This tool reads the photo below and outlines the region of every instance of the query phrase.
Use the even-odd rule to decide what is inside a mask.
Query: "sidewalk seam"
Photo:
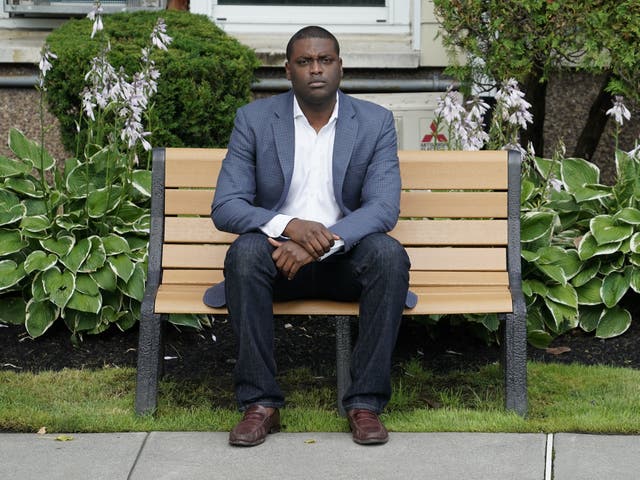
[[[134,472],[138,462],[149,438],[151,432],[146,432],[146,435],[140,447],[132,466],[129,473],[127,477],[127,480],[131,480],[132,476]]]
[[[553,445],[554,435],[551,433],[547,435],[546,449],[545,456],[545,477],[544,475],[545,480],[553,480]]]

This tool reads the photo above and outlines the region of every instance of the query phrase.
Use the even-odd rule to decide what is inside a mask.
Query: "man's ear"
[[[291,80],[290,70],[289,67],[289,63],[287,62],[285,62],[285,68],[286,76],[287,80]]]

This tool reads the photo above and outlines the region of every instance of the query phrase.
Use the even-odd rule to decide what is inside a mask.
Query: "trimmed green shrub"
[[[232,128],[236,109],[250,100],[250,87],[258,61],[253,51],[227,35],[204,16],[175,11],[125,13],[110,15],[104,23],[104,31],[110,43],[109,61],[117,70],[123,68],[129,76],[139,69],[140,49],[148,45],[149,35],[158,17],[164,18],[167,25],[167,33],[174,39],[168,51],[151,55],[161,73],[147,130],[154,132],[149,140],[153,146],[226,147]],[[73,19],[52,32],[46,40],[58,58],[46,79],[48,105],[60,122],[64,147],[73,152],[86,141],[86,132],[81,128],[81,136],[77,138],[77,127],[81,109],[81,93],[86,83],[84,78],[92,59],[100,52],[99,38],[90,39],[92,24],[88,19]]]

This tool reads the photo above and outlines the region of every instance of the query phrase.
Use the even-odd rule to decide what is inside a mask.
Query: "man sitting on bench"
[[[402,245],[387,234],[398,221],[401,185],[393,114],[380,106],[344,95],[338,88],[343,74],[338,41],[329,31],[313,25],[296,32],[287,45],[285,70],[293,90],[254,102],[238,110],[227,153],[217,183],[211,216],[218,230],[240,234],[229,249],[225,261],[225,281],[208,289],[204,302],[215,307],[226,305],[240,347],[233,379],[237,400],[244,417],[229,434],[229,444],[249,447],[263,442],[267,434],[280,430],[279,408],[284,407],[284,396],[275,379],[273,301],[312,298],[359,302],[359,335],[352,357],[350,386],[342,400],[355,442],[362,444],[386,443],[389,435],[378,417],[391,396],[391,359],[404,307],[416,303],[408,288],[410,261]]]

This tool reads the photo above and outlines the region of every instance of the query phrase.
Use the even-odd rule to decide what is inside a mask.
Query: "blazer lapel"
[[[358,131],[358,123],[355,118],[355,112],[349,98],[340,91],[338,117],[335,134],[333,154],[333,179],[334,193],[339,206],[344,211],[344,207],[341,194],[347,168],[350,162]]]
[[[284,187],[279,200],[277,207],[281,206],[286,199],[291,182],[294,164],[295,146],[295,132],[293,116],[293,94],[291,90],[288,95],[283,95],[279,97],[279,101],[274,110],[274,120],[271,126],[275,142],[278,159],[284,178]]]

